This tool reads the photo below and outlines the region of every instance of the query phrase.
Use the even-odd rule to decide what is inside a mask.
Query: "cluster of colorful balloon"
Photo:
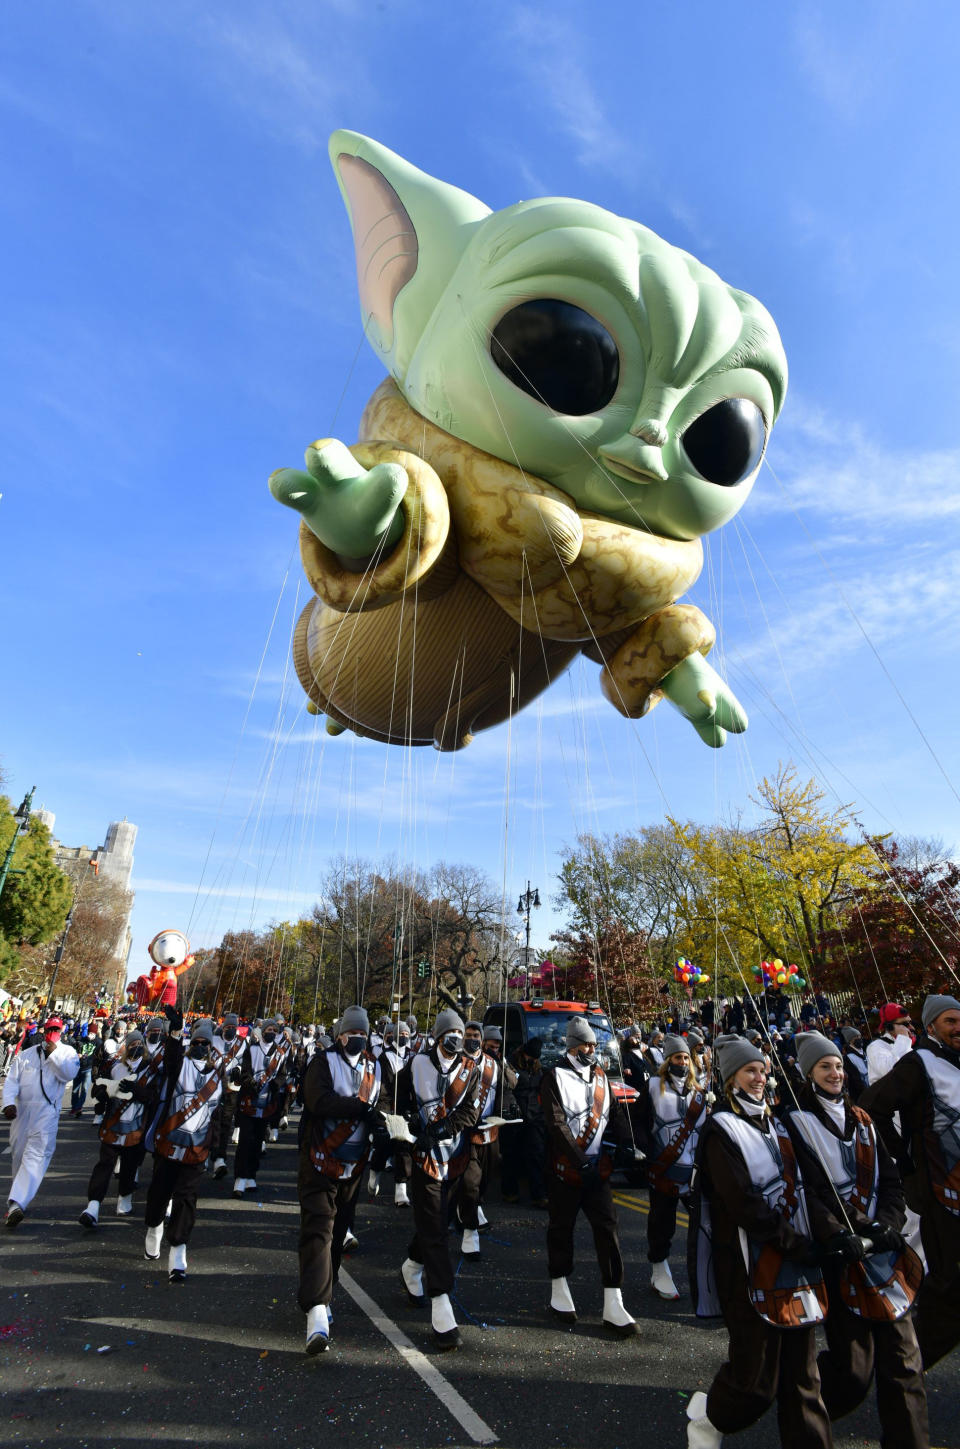
[[[679,958],[674,968],[675,980],[685,985],[695,986],[709,983],[710,976],[704,973],[701,968],[685,958]]]
[[[799,973],[798,966],[792,963],[787,965],[779,957],[771,961],[764,961],[759,965],[752,968],[755,981],[765,988],[786,987],[793,989],[803,989],[807,983]]]

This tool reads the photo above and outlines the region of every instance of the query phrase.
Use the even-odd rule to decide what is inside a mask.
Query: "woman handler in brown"
[[[827,1350],[818,1356],[822,1397],[832,1421],[849,1413],[864,1400],[874,1375],[883,1449],[928,1449],[929,1437],[926,1397],[920,1351],[909,1309],[924,1272],[919,1259],[906,1246],[901,1232],[906,1218],[901,1178],[867,1113],[853,1106],[845,1089],[843,1059],[834,1042],[811,1031],[796,1038],[798,1064],[805,1079],[797,1110],[787,1120],[809,1195],[816,1194],[838,1231],[849,1227],[875,1248],[862,1263],[826,1270],[830,1309],[825,1325]]]
[[[829,1238],[834,1230],[815,1198],[808,1199],[787,1130],[765,1102],[766,1068],[761,1051],[742,1037],[720,1037],[716,1044],[725,1097],[703,1127],[698,1155],[690,1236],[691,1274],[698,1314],[709,1317],[721,1312],[729,1333],[728,1358],[716,1375],[708,1393],[694,1393],[687,1408],[689,1449],[716,1449],[724,1436],[749,1427],[776,1401],[781,1445],[786,1449],[831,1449],[830,1420],[822,1402],[816,1360],[815,1326],[825,1315],[826,1293],[819,1263],[823,1256],[846,1251],[846,1234],[821,1249],[814,1243]]]

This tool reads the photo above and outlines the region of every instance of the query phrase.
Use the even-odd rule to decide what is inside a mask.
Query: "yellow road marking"
[[[635,1201],[627,1197],[614,1193],[613,1200],[618,1205],[643,1214],[649,1214],[648,1204],[641,1201]],[[681,1211],[677,1213],[677,1223],[685,1227],[689,1226],[689,1216]]]

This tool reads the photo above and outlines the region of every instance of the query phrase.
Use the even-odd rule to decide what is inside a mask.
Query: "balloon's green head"
[[[643,226],[583,201],[552,198],[530,200],[494,213],[473,196],[425,174],[386,148],[356,133],[340,130],[331,137],[331,157],[353,228],[361,306],[366,334],[411,407],[447,432],[563,489],[581,509],[674,538],[693,539],[723,524],[737,512],[751,490],[786,389],[787,365],[777,328],[764,306]]]

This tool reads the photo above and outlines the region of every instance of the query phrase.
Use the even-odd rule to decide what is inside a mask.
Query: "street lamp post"
[[[0,868],[0,894],[1,896],[8,875],[18,839],[25,833],[28,827],[35,790],[35,785],[22,802],[14,816],[15,824],[14,833],[4,857],[3,864]]]
[[[531,921],[531,908],[541,908],[538,888],[532,889],[528,879],[526,891],[520,895],[518,903],[517,912],[525,918],[525,941],[524,964],[525,991],[528,995],[529,979],[529,964]]]

